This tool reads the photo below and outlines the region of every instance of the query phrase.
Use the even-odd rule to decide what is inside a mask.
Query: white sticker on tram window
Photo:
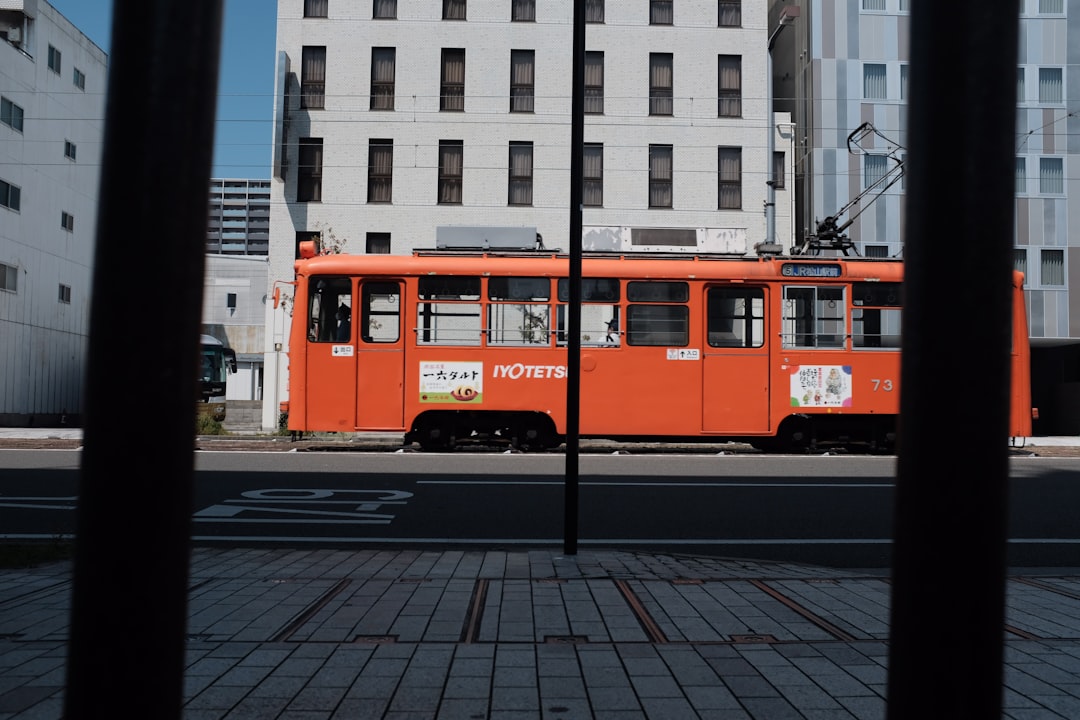
[[[354,354],[354,349],[352,345],[332,345],[332,357],[352,357]]]
[[[696,361],[700,359],[700,349],[669,348],[667,351],[667,360],[687,360]]]

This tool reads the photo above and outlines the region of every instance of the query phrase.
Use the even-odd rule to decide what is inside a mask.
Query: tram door
[[[357,350],[356,419],[357,429],[383,430],[400,429],[403,425],[404,345],[402,330],[402,289],[400,281],[361,281],[359,292]]]
[[[739,434],[769,431],[769,376],[766,309],[768,288],[739,284],[706,287],[705,344],[703,351],[703,431],[708,432]]]

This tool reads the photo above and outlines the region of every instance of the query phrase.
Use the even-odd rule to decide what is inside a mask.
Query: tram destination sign
[[[836,278],[841,276],[841,267],[836,264],[785,263],[781,266],[781,275],[785,277],[811,277]]]

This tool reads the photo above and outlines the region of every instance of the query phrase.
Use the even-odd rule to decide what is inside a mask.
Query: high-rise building
[[[51,425],[80,421],[89,327],[89,310],[105,112],[107,55],[44,0],[9,0],[0,4],[0,425]]]
[[[448,0],[426,3],[279,0],[269,282],[290,281],[299,242],[316,237],[349,253],[405,253],[435,246],[441,228],[467,238],[475,227],[535,230],[546,249],[570,247],[574,0]],[[583,62],[582,241],[585,249],[701,251],[746,255],[766,240],[767,179],[775,176],[775,233],[783,246],[791,244],[791,125],[774,121],[767,107],[767,26],[765,3],[588,0],[585,4],[586,38]],[[287,398],[287,304],[267,311],[265,427],[275,426],[279,401]]]
[[[216,179],[211,179],[207,247],[207,253],[227,255],[267,255],[269,251],[269,238],[271,187],[270,180],[240,179]]]

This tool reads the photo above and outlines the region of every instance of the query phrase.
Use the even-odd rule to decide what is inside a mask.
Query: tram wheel
[[[422,450],[426,452],[433,452],[450,450],[454,447],[455,441],[453,434],[448,428],[439,426],[432,426],[424,429],[420,432],[417,440]]]

